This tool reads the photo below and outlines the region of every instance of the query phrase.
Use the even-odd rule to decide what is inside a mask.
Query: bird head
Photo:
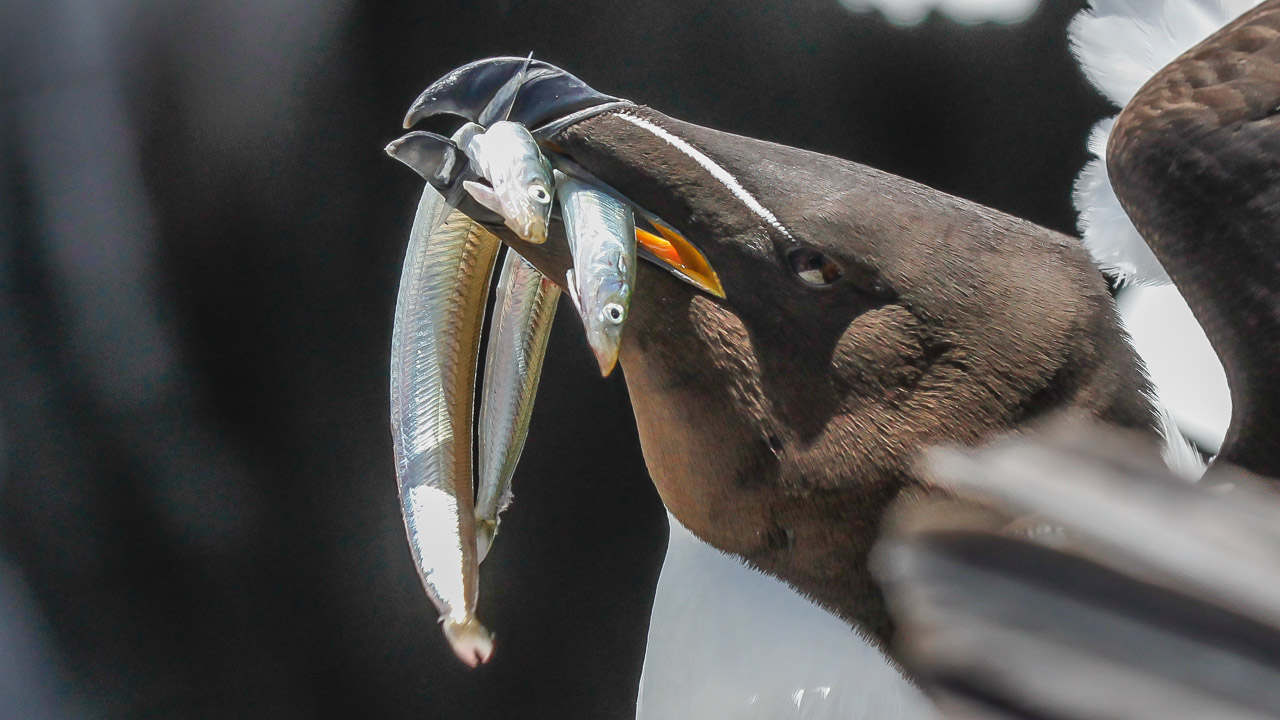
[[[552,65],[534,62],[512,106],[511,119],[527,124],[556,168],[627,200],[673,251],[654,241],[637,274],[619,357],[629,390],[648,469],[667,507],[684,525],[708,542],[778,576],[842,615],[884,635],[886,626],[865,564],[885,507],[919,485],[911,469],[920,450],[937,442],[973,443],[1059,408],[1076,407],[1128,427],[1152,427],[1146,380],[1120,329],[1104,280],[1076,240],[894,176],[838,158],[693,125],[600,93]],[[418,98],[409,121],[442,111],[471,118],[525,59],[484,60],[453,72]],[[502,239],[560,284],[570,263],[562,232],[553,228],[551,241],[537,246],[500,232]]]

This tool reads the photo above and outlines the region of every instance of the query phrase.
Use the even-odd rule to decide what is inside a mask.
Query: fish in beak
[[[526,74],[510,101],[510,120],[526,125],[555,170],[626,205],[633,212],[639,257],[619,351],[647,465],[666,507],[699,538],[781,579],[874,637],[888,639],[890,626],[867,556],[889,505],[931,492],[915,471],[917,454],[932,443],[975,443],[1052,411],[1073,407],[1110,423],[1155,433],[1148,383],[1122,331],[1105,282],[1077,240],[888,174],[829,156],[701,127],[599,92],[554,66],[521,58],[498,58],[465,65],[435,84],[413,104],[408,124],[442,112],[475,121],[518,71]],[[549,241],[538,246],[473,215],[549,279],[563,286],[574,263],[562,222],[553,219]],[[418,171],[443,193],[449,191],[449,175],[428,167]]]
[[[512,501],[511,483],[527,435],[547,345],[561,290],[517,253],[507,252],[498,281],[497,296],[489,330],[489,340],[484,368],[479,437],[480,470],[477,489],[476,520],[479,559],[483,562],[498,530],[500,515]]]
[[[510,121],[499,121],[488,129],[471,122],[459,131],[459,142],[469,159],[487,182],[468,180],[463,183],[468,194],[479,203],[504,218],[505,224],[523,241],[536,244],[545,242],[552,206],[552,170],[545,161],[535,141],[524,126]]]
[[[487,661],[493,652],[492,637],[477,617],[479,559],[472,482],[472,402],[481,331],[490,278],[501,243],[482,226],[448,204],[445,198],[428,187],[419,203],[404,262],[392,336],[390,377],[391,427],[402,512],[414,561],[427,594],[439,611],[443,633],[459,659],[472,667]],[[394,155],[446,157],[448,153],[433,153],[438,144],[432,139],[413,138],[388,150]]]
[[[636,234],[634,214],[626,204],[580,181],[556,172],[556,188],[574,267],[567,272],[566,283],[584,326],[588,342],[596,358],[603,376],[609,375],[616,363],[635,278]]]

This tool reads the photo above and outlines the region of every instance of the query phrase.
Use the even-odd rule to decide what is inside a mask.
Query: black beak
[[[392,157],[407,165],[443,194],[459,186],[473,171],[465,153],[449,139],[434,133],[418,131],[408,134],[388,144],[385,150]]]
[[[573,160],[556,152],[566,130],[593,118],[624,108],[637,108],[632,102],[597,92],[576,77],[552,65],[527,58],[506,57],[481,60],[456,69],[434,83],[417,98],[405,119],[406,128],[434,114],[452,114],[486,127],[505,118],[527,126],[557,169],[591,184],[633,207],[648,229],[636,232],[640,255],[704,291],[724,299],[725,291],[706,257],[671,226]],[[547,249],[513,241],[502,230],[502,220],[473,200],[462,188],[462,181],[478,177],[463,151],[451,141],[433,133],[413,132],[388,145],[387,152],[411,167],[446,197],[450,204],[491,229],[545,273],[559,269],[566,257],[553,256]],[[626,145],[625,138],[616,138]]]
[[[416,131],[408,134],[388,144],[385,149],[388,154],[414,170],[447,199],[450,205],[457,208],[476,221],[489,226],[503,225],[502,218],[474,200],[463,189],[463,181],[481,179],[464,152],[448,138],[429,132]]]
[[[409,128],[426,118],[440,114],[450,114],[487,126],[495,121],[507,119],[521,123],[542,139],[567,125],[606,110],[632,104],[627,101],[600,93],[569,73],[545,62],[514,57],[482,59],[456,69],[431,85],[416,99],[405,118],[404,127]]]

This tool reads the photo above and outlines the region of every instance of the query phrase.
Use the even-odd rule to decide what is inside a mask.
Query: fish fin
[[[583,309],[578,292],[576,280],[576,276],[574,271],[571,267],[566,273],[566,286],[569,291],[570,298],[580,317],[583,315]]]
[[[486,127],[497,121],[504,121],[509,120],[515,100],[527,77],[527,73],[533,57],[532,51],[526,59],[520,71],[507,80],[498,90],[478,118],[478,122]]]
[[[505,217],[503,213],[501,203],[495,192],[489,187],[481,183],[469,180],[464,182],[463,186],[473,199],[486,208],[496,213],[500,216]]]
[[[461,127],[453,136],[457,145],[466,152],[471,161],[475,163],[477,159],[471,150],[470,146],[474,139],[485,132],[485,128],[477,123],[469,122]]]

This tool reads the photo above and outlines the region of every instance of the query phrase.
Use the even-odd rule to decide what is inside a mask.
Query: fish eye
[[[603,313],[606,320],[615,325],[619,325],[625,320],[626,314],[626,310],[620,303],[612,302],[605,305],[603,309]]]
[[[534,184],[529,186],[528,191],[528,195],[534,200],[539,203],[546,204],[552,200],[547,188],[540,184]]]
[[[809,248],[802,248],[791,251],[787,256],[792,269],[805,283],[815,286],[825,286],[834,283],[843,277],[843,271],[839,265],[819,251]]]

